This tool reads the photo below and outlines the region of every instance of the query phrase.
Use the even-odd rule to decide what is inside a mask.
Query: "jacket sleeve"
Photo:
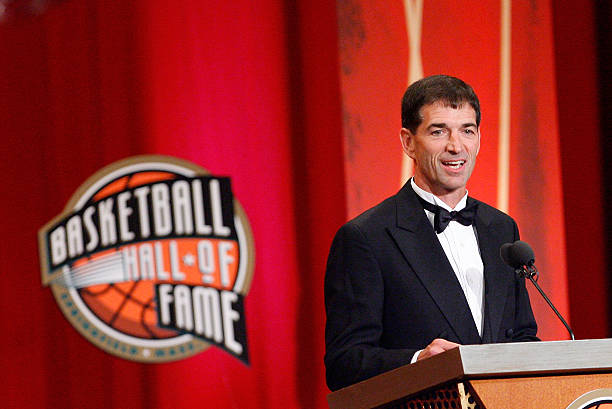
[[[355,224],[348,223],[341,228],[334,239],[328,260],[325,278],[325,304],[327,317],[325,337],[326,347],[325,362],[327,384],[331,390],[335,390],[409,363],[417,349],[385,349],[379,345],[383,329],[384,284],[379,264],[363,234]]]

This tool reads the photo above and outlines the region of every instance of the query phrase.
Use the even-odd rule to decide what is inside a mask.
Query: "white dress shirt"
[[[464,293],[469,307],[480,336],[482,336],[484,317],[483,309],[484,305],[484,268],[478,245],[474,226],[465,226],[453,219],[443,232],[436,235],[444,251]],[[449,211],[459,211],[465,208],[467,200],[467,192],[454,209],[450,207],[440,199],[431,193],[424,190],[417,186],[413,177],[410,184],[414,190],[422,199],[439,206]],[[423,210],[433,227],[435,214],[427,210]],[[412,362],[416,361],[420,351],[413,357]]]

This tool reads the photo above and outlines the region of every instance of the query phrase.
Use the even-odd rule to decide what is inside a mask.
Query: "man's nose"
[[[462,151],[462,147],[461,140],[459,134],[459,132],[455,130],[451,130],[448,141],[447,146],[447,151],[454,153],[458,153]]]

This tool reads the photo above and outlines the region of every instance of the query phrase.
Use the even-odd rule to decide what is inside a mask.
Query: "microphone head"
[[[519,240],[514,243],[512,247],[511,254],[513,261],[520,266],[533,264],[535,261],[535,256],[533,250],[528,243]]]
[[[504,263],[516,269],[526,265],[532,265],[535,261],[535,256],[532,249],[528,243],[519,240],[513,243],[506,243],[501,246],[500,251],[500,255]]]

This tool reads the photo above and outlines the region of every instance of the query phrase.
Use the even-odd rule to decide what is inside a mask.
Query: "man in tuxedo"
[[[329,255],[325,279],[326,331],[326,377],[329,388],[335,390],[406,364],[424,359],[462,344],[473,344],[537,340],[537,328],[523,279],[516,278],[513,270],[500,260],[499,251],[500,245],[520,239],[515,221],[500,211],[467,195],[466,184],[474,168],[480,145],[480,104],[471,86],[457,78],[440,75],[418,80],[408,88],[402,100],[402,126],[400,137],[404,152],[415,161],[415,174],[399,192],[342,226],[335,237]]]

